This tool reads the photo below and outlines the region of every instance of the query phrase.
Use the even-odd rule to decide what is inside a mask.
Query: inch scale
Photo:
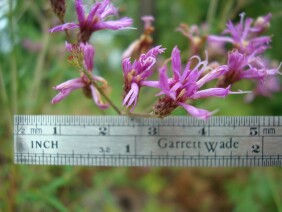
[[[282,116],[217,116],[211,117],[207,122],[189,117],[174,116],[162,119],[121,116],[72,116],[50,115],[14,115],[14,159],[16,164],[41,165],[65,165],[106,166],[173,166],[196,167],[245,167],[268,166],[282,166]]]

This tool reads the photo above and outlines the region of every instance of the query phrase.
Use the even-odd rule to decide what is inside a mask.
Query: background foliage
[[[13,114],[114,114],[113,110],[99,111],[91,100],[84,98],[80,91],[75,92],[59,104],[51,106],[50,101],[56,93],[51,87],[78,75],[66,61],[67,56],[64,51],[64,37],[61,33],[49,34],[48,29],[56,24],[57,20],[50,9],[49,1],[37,0],[18,1],[14,0],[0,0],[0,139],[0,211],[141,211],[225,211],[229,210],[240,211],[282,211],[282,171],[277,168],[233,168],[217,169],[203,168],[199,169],[173,168],[125,168],[29,166],[14,166],[13,161],[12,126]],[[142,27],[139,16],[152,13],[156,18],[155,44],[162,44],[168,49],[166,55],[167,58],[176,44],[184,53],[189,44],[187,39],[174,29],[181,23],[193,24],[210,23],[212,32],[217,33],[222,31],[228,19],[238,20],[238,14],[243,11],[252,18],[272,12],[273,18],[269,34],[273,35],[272,49],[267,52],[269,57],[281,62],[282,54],[282,4],[280,0],[212,0],[144,1],[117,0],[113,1],[120,9],[121,16],[133,17],[138,30],[115,32],[104,31],[95,33],[92,40],[96,48],[95,71],[107,79],[112,87],[111,98],[121,106],[122,78],[120,59],[122,53],[132,41],[139,37]],[[260,97],[250,104],[246,104],[241,96],[233,96],[223,100],[214,99],[198,103],[201,107],[209,109],[220,108],[219,115],[282,115],[282,92],[274,95],[272,99]],[[66,20],[74,20],[73,1],[67,1],[68,7]],[[137,110],[147,112],[151,99],[140,102]],[[175,114],[185,115],[184,111],[178,109]],[[211,5],[217,3],[215,10],[211,9]]]

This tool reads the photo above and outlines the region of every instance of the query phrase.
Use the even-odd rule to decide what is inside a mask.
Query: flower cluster
[[[225,87],[243,79],[254,80],[259,84],[263,84],[268,76],[278,76],[280,66],[273,68],[269,67],[263,55],[266,50],[271,47],[268,45],[271,41],[271,37],[262,35],[262,33],[268,29],[272,15],[270,14],[259,18],[255,21],[251,18],[245,18],[245,14],[243,12],[240,16],[240,21],[237,25],[230,21],[227,24],[227,29],[222,33],[231,35],[229,36],[222,36],[208,35],[208,42],[212,43],[216,43],[222,46],[226,43],[231,43],[234,49],[228,52],[227,60],[227,64],[231,72],[226,73],[218,82],[218,87]],[[278,89],[272,89],[273,91]]]
[[[227,22],[227,29],[222,33],[226,34],[230,34],[230,36],[219,36],[209,35],[208,37],[209,41],[224,42],[232,43],[234,47],[238,49],[240,53],[247,54],[247,55],[254,54],[259,54],[264,52],[268,47],[269,49],[269,44],[271,40],[270,36],[261,36],[261,33],[265,31],[269,27],[269,23],[271,18],[271,14],[261,17],[256,21],[251,18],[244,19],[246,14],[242,13],[240,15],[240,23],[234,25],[232,21]]]
[[[224,97],[231,93],[230,86],[226,88],[212,88],[200,90],[206,83],[210,81],[220,77],[225,73],[229,71],[227,66],[219,66],[216,68],[210,70],[203,76],[204,72],[209,69],[207,60],[201,61],[201,59],[197,56],[192,57],[188,63],[183,71],[182,70],[181,60],[179,48],[175,47],[172,52],[171,58],[172,62],[173,77],[169,78],[167,75],[167,69],[166,65],[160,68],[159,81],[159,89],[162,91],[157,95],[164,95],[157,103],[154,107],[153,113],[160,116],[165,116],[171,113],[176,107],[180,106],[184,108],[189,114],[195,117],[202,119],[207,119],[213,113],[206,110],[199,109],[191,105],[186,103],[188,100],[192,100],[210,97]],[[192,65],[193,60],[198,60],[198,62]]]
[[[63,99],[67,96],[73,91],[82,88],[87,97],[92,97],[93,100],[100,109],[104,109],[108,108],[108,104],[103,103],[101,96],[99,92],[84,73],[82,71],[79,78],[72,79],[58,85],[53,88],[60,92],[52,99],[52,103],[57,103]],[[81,69],[84,69],[91,74],[93,68],[93,64],[94,50],[92,46],[87,43],[87,44],[80,43],[80,45],[72,45],[66,42],[66,49],[72,54],[69,58],[69,62],[74,65]],[[99,76],[95,76],[91,75],[93,81],[102,83],[102,89],[106,89],[107,85],[107,81]]]
[[[139,59],[134,61],[132,65],[129,58],[124,59],[122,63],[124,76],[124,98],[123,105],[125,105],[128,107],[132,107],[133,110],[135,108],[138,99],[138,95],[141,87],[144,86],[148,86],[155,87],[155,82],[147,81],[145,80],[153,74],[153,66],[155,65],[156,61],[156,56],[162,53],[166,50],[160,46],[157,46],[148,51],[146,54],[142,54]]]
[[[123,86],[122,105],[128,109],[127,114],[132,114],[140,98],[140,91],[142,87],[147,87],[160,91],[156,93],[157,99],[152,108],[151,116],[164,117],[170,115],[177,107],[182,107],[193,117],[206,120],[215,112],[193,106],[194,101],[212,97],[224,98],[230,94],[241,94],[248,93],[247,98],[249,102],[257,95],[271,96],[272,92],[276,92],[281,89],[277,79],[280,66],[274,68],[269,65],[269,61],[264,56],[265,51],[270,48],[271,37],[262,34],[270,27],[271,13],[256,20],[247,18],[243,12],[240,16],[240,22],[236,24],[229,20],[222,36],[214,35],[208,35],[208,26],[204,23],[202,28],[195,25],[189,26],[181,23],[177,29],[190,41],[189,59],[187,63],[183,65],[180,51],[176,45],[173,49],[170,58],[161,63],[157,61],[159,56],[167,50],[161,44],[153,47],[154,16],[143,16],[144,28],[142,35],[129,46],[122,56],[122,66],[124,82]],[[66,10],[65,0],[55,1],[51,0],[51,5],[61,24],[52,28],[49,32],[65,31],[68,41],[65,46],[66,50],[70,53],[68,60],[78,71],[80,76],[62,83],[53,88],[59,92],[53,99],[51,103],[56,103],[67,97],[73,90],[82,89],[85,95],[91,98],[100,109],[105,109],[112,106],[119,114],[123,114],[107,96],[108,84],[106,80],[100,76],[95,75],[93,71],[95,66],[94,62],[95,50],[89,41],[92,34],[98,30],[109,29],[113,30],[128,29],[132,26],[132,19],[125,17],[118,20],[108,20],[109,16],[117,15],[118,9],[108,0],[96,1],[87,14],[86,9],[81,0],[75,0],[75,8],[78,21],[65,23],[64,18]],[[233,84],[243,79],[259,82],[253,92],[231,91]],[[225,60],[208,61],[208,55],[214,56],[215,52],[220,54],[220,58]],[[172,74],[168,74],[168,63],[171,63]],[[232,49],[226,49],[226,43],[232,43]],[[205,52],[206,57],[203,61],[200,56],[201,52]],[[78,35],[69,33],[78,28]],[[206,45],[210,52],[203,50]]]
[[[188,113],[194,117],[202,119],[206,119],[214,113],[203,109],[199,109],[191,105],[186,103],[189,100],[193,100],[210,97],[224,97],[229,94],[242,93],[242,92],[230,92],[230,86],[226,88],[212,88],[200,90],[206,83],[218,78],[229,71],[228,67],[225,65],[214,68],[208,66],[208,61],[206,60],[202,61],[198,56],[191,57],[184,70],[182,71],[181,57],[179,49],[175,47],[172,52],[171,58],[172,62],[173,77],[169,78],[167,75],[167,68],[166,64],[159,69],[159,81],[143,81],[151,75],[151,71],[148,72],[152,66],[152,62],[144,72],[140,61],[135,61],[133,65],[131,66],[128,59],[123,60],[123,68],[125,75],[131,82],[131,89],[125,97],[124,102],[127,106],[136,105],[138,95],[140,86],[145,86],[157,88],[161,90],[156,96],[162,96],[153,107],[153,114],[160,117],[164,117],[171,114],[171,112],[179,106],[183,107]],[[149,55],[154,52],[159,52],[160,47],[156,47],[149,51]],[[141,72],[137,72],[142,74],[136,74],[135,67],[139,66],[138,70],[142,70]],[[138,83],[134,82],[132,75],[135,75],[136,79],[138,79]],[[148,55],[141,55],[141,58],[148,58]],[[194,60],[199,61],[194,64]]]
[[[85,9],[81,0],[75,0],[75,7],[77,15],[78,23],[71,22],[69,23],[64,23],[51,29],[50,32],[67,31],[72,29],[79,28],[79,40],[75,43],[66,43],[66,48],[71,54],[68,61],[75,66],[80,71],[80,78],[71,79],[54,87],[55,91],[56,89],[60,93],[53,98],[52,103],[57,103],[66,97],[73,91],[80,88],[82,89],[87,97],[91,97],[96,104],[101,109],[105,109],[109,107],[108,103],[103,103],[100,91],[106,90],[108,83],[104,78],[92,74],[94,66],[94,55],[95,51],[93,46],[88,42],[92,33],[99,30],[108,29],[115,30],[124,29],[132,25],[132,19],[126,17],[119,20],[106,20],[107,17],[111,15],[117,15],[117,8],[113,6],[109,0],[105,0],[95,3],[90,10],[88,14],[85,13]],[[53,7],[55,1],[51,1]],[[64,19],[61,15],[59,19]]]
[[[119,20],[115,20],[107,21],[106,18],[112,15],[117,15],[117,8],[112,5],[109,0],[104,0],[100,2],[95,3],[90,10],[88,14],[85,13],[84,4],[83,6],[82,0],[75,0],[75,7],[78,20],[78,23],[73,22],[65,23],[50,29],[50,32],[54,32],[74,29],[79,28],[79,42],[85,42],[89,41],[91,34],[96,31],[105,29],[118,30],[123,29],[132,25],[132,19],[125,17]]]

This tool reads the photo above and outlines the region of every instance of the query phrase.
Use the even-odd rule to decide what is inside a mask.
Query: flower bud
[[[66,4],[65,0],[50,0],[51,6],[53,10],[53,11],[62,22],[64,19],[65,14],[66,10]]]

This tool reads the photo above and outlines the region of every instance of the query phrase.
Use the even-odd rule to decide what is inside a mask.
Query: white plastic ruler
[[[213,116],[207,122],[189,117],[177,116],[162,119],[121,116],[72,116],[50,115],[14,115],[14,159],[16,164],[43,165],[67,165],[106,166],[173,166],[196,167],[233,167],[282,166],[282,116],[277,116]]]

